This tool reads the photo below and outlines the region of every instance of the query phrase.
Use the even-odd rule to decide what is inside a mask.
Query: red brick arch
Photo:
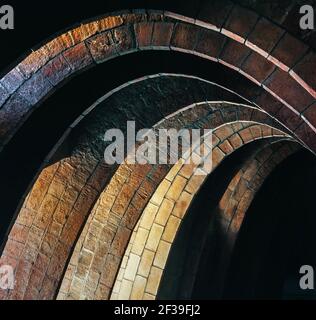
[[[60,35],[33,52],[3,77],[0,81],[0,129],[1,147],[5,145],[23,122],[40,103],[44,99],[72,76],[88,68],[124,54],[146,49],[161,50],[174,50],[196,55],[218,62],[233,69],[247,77],[265,90],[258,99],[257,103],[281,121],[288,117],[292,119],[288,125],[298,138],[305,142],[312,150],[316,151],[315,132],[316,121],[315,112],[316,82],[310,71],[316,66],[316,58],[315,53],[278,26],[253,12],[242,8],[237,5],[232,8],[224,0],[221,6],[212,9],[213,4],[208,4],[205,8],[201,8],[199,17],[193,19],[169,12],[155,11],[139,11],[114,14],[83,24]],[[269,105],[273,96],[278,100],[278,107],[283,106],[282,116],[278,113],[280,108]]]

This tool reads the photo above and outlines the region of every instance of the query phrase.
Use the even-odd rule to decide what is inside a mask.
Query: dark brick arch
[[[239,72],[266,90],[257,100],[259,105],[281,120],[287,116],[294,119],[290,122],[295,135],[306,143],[311,149],[315,151],[315,82],[309,71],[315,66],[315,54],[302,43],[277,26],[253,12],[237,6],[232,7],[224,1],[221,6],[212,11],[212,4],[202,10],[198,19],[193,19],[169,12],[142,10],[115,14],[82,25],[59,36],[32,53],[1,79],[0,84],[2,106],[0,110],[1,129],[1,145],[4,146],[25,119],[39,103],[60,86],[65,81],[80,71],[118,56],[145,49],[162,50],[176,50],[200,56],[223,64]],[[283,107],[281,116],[269,103],[271,96],[275,97]],[[289,46],[294,50],[288,50]]]

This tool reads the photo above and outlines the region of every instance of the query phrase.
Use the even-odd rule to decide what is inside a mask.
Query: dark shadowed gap
[[[275,169],[261,188],[247,213],[239,234],[234,251],[225,293],[223,298],[250,299],[316,299],[316,294],[315,290],[304,291],[299,288],[300,275],[299,270],[302,265],[310,265],[316,267],[315,251],[316,247],[316,217],[314,208],[315,196],[316,162],[315,156],[304,150],[291,156]]]

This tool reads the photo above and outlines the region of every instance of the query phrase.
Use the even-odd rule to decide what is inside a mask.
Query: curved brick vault
[[[89,130],[77,140],[79,145],[71,157],[53,165],[44,170],[27,198],[12,230],[2,256],[2,261],[17,265],[17,274],[18,284],[15,291],[10,293],[10,298],[53,298],[58,284],[73,244],[91,207],[106,184],[106,177],[111,171],[100,161],[98,166],[95,156],[104,149],[93,141],[104,132],[104,123],[99,121],[99,130],[94,121],[91,121]],[[125,205],[138,199],[145,204],[150,194],[165,174],[168,166],[158,168],[139,165],[139,169],[134,172],[134,179],[135,187],[142,185],[136,193],[126,185],[120,192],[121,197],[117,197],[117,204],[107,237],[114,238],[109,240],[112,244],[110,249],[122,256],[124,252],[124,244],[128,239],[138,214],[133,206],[127,211]],[[198,127],[205,127],[209,120],[209,126],[217,126],[226,121],[254,121],[256,118],[279,127],[270,117],[259,110],[241,105],[239,108],[229,104],[225,107],[202,103],[192,107],[185,111],[179,113],[180,117],[176,124],[172,118],[168,120],[172,126],[183,127],[184,121],[195,121]],[[114,177],[107,190],[113,189],[112,185],[124,184],[125,179],[118,179]],[[93,116],[98,119],[104,110],[103,119],[107,117],[108,108],[102,108]],[[243,139],[235,143],[242,143],[253,137],[250,130]],[[118,228],[117,235],[111,230],[116,224]],[[100,285],[101,296],[105,298],[104,288]],[[108,106],[113,105],[113,100],[109,99]],[[273,135],[271,129],[264,134]],[[113,256],[110,251],[108,255],[110,261]],[[114,262],[118,265],[120,259],[116,258]],[[122,219],[122,224],[119,217],[126,212]],[[114,281],[114,273],[109,281]],[[118,170],[118,177],[123,175]],[[95,151],[90,151],[92,145]],[[188,113],[187,120],[184,113]],[[90,129],[94,134],[89,134]],[[96,134],[98,129],[101,134]],[[102,260],[107,260],[105,255]],[[89,122],[87,118],[85,125]]]
[[[253,148],[247,159],[232,178],[218,203],[217,210],[211,219],[220,220],[225,230],[224,235],[230,244],[222,253],[218,263],[224,268],[215,285],[220,291],[237,235],[246,213],[262,184],[276,166],[301,147],[316,151],[316,115],[315,111],[316,83],[310,72],[316,65],[315,52],[279,26],[251,11],[225,0],[201,5],[198,16],[190,17],[166,11],[140,10],[116,13],[87,22],[56,37],[37,49],[19,63],[0,80],[0,152],[5,150],[28,117],[50,96],[74,76],[111,59],[145,50],[169,50],[197,56],[228,68],[252,81],[257,87],[242,88],[236,93],[227,88],[193,76],[176,74],[157,74],[129,82],[107,94],[84,112],[67,130],[48,155],[19,203],[6,240],[0,260],[0,264],[9,264],[15,267],[16,285],[13,291],[0,291],[0,299],[107,299],[111,298],[152,299],[159,297],[159,286],[163,286],[164,277],[169,252],[174,244],[174,240],[203,185],[224,162],[241,149]],[[212,152],[213,165],[207,176],[192,176],[193,167],[180,162],[175,165],[104,165],[103,154],[106,144],[103,140],[104,131],[111,128],[120,128],[125,132],[126,120],[136,120],[137,128],[206,128],[214,130],[213,145],[202,144],[204,148]]]
[[[230,2],[223,1],[221,5],[212,11],[212,3],[200,11],[200,17],[194,18],[186,17],[170,12],[148,11],[140,11],[115,14],[84,24],[59,36],[32,53],[1,79],[1,146],[5,145],[26,118],[38,104],[72,76],[80,71],[118,56],[147,49],[156,50],[174,50],[192,54],[218,62],[237,71],[260,86],[266,91],[259,99],[261,107],[275,113],[283,106],[287,108],[283,112],[292,119],[292,129],[312,150],[316,148],[314,144],[315,122],[315,105],[316,89],[315,82],[309,71],[315,64],[315,54],[302,43],[276,25],[253,12],[242,8],[237,5],[233,7]],[[280,102],[278,110],[267,105],[272,95]],[[206,12],[212,12],[209,16]]]
[[[170,250],[172,246],[177,232],[195,195],[200,188],[206,177],[201,177],[192,184],[192,169],[180,164],[166,176],[150,200],[133,232],[113,288],[111,299],[137,299],[155,299],[166,264]],[[218,275],[225,279],[225,271],[229,263],[229,256],[245,214],[253,198],[265,179],[277,164],[294,152],[298,150],[298,145],[291,143],[277,143],[268,139],[264,144],[254,151],[243,166],[232,179],[218,204],[218,210],[215,217],[209,219],[216,219],[224,231],[229,244],[222,252],[220,264],[221,272],[216,276],[218,281]],[[186,185],[175,199],[170,190],[177,178],[188,179]],[[199,258],[189,262],[192,275],[199,264]],[[190,295],[186,287],[186,296],[181,297],[188,299]],[[209,286],[217,286],[214,281]],[[243,129],[238,133],[243,135]],[[175,283],[168,290],[177,285]],[[169,189],[164,187],[169,184]],[[214,131],[215,137],[218,131]],[[227,136],[223,142],[227,142]],[[162,194],[161,189],[165,190]]]

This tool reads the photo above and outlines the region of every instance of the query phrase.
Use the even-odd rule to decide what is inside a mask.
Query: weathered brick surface
[[[286,33],[273,50],[268,58],[271,59],[274,63],[280,67],[285,71],[289,71],[303,56],[307,52],[308,48],[305,44],[291,35]]]
[[[154,25],[152,36],[152,46],[165,48],[169,48],[170,46],[171,39],[173,32],[174,28],[174,24],[172,23],[168,23],[156,22]]]
[[[294,109],[300,112],[303,110],[313,102],[313,97],[307,92],[287,73],[281,70],[276,70],[263,84],[272,92],[279,98],[284,101]]]
[[[271,75],[275,68],[275,65],[255,52],[252,52],[246,59],[241,68],[242,70],[253,78],[260,84]]]
[[[156,297],[162,273],[165,267],[169,252],[179,227],[194,196],[203,183],[205,176],[198,180],[194,189],[190,188],[183,189],[184,184],[190,185],[190,181],[196,180],[199,176],[184,177],[185,170],[177,168],[174,174],[167,175],[156,192],[160,194],[165,187],[167,181],[169,190],[158,196],[162,199],[157,205],[155,193],[144,210],[139,222],[136,226],[126,250],[112,292],[111,299],[146,299],[146,293]],[[263,164],[259,161],[267,155],[259,156],[256,152],[234,178],[229,186],[220,203],[222,218],[233,222],[229,232],[237,232],[241,224],[244,215],[257,189],[251,189],[253,177],[257,175]],[[214,133],[220,142],[219,146],[226,154],[213,164],[215,168],[223,158],[233,152],[234,148],[229,142],[229,138],[234,134],[235,130],[251,132],[252,136],[249,142],[262,137],[261,125],[250,124],[248,128],[241,126],[237,129],[230,124],[215,130]],[[137,289],[137,294],[132,290],[139,287],[139,277],[141,277],[141,288]],[[263,146],[270,148],[270,143],[268,139]],[[177,196],[174,196],[173,186],[176,186]],[[271,159],[271,153],[263,162]],[[185,164],[181,162],[180,167],[185,168]],[[214,145],[213,152],[219,149]],[[272,131],[270,130],[268,136],[272,136]],[[237,144],[236,148],[241,147]]]
[[[244,42],[254,27],[258,19],[258,15],[254,12],[244,8],[237,6],[235,6],[230,14],[228,19],[223,27],[222,32],[235,40],[240,42]]]
[[[139,48],[143,48],[150,47],[152,39],[153,28],[154,24],[153,22],[143,22],[141,23],[135,24],[134,29],[135,27],[135,34],[137,45]]]
[[[190,25],[188,24],[180,23],[175,26],[175,28],[174,33],[171,42],[171,46],[177,48],[179,48],[183,50],[192,51],[194,50],[198,39],[199,33],[199,28],[195,26]]]
[[[65,58],[71,67],[73,72],[74,72],[89,66],[93,64],[93,60],[90,53],[85,44],[86,43],[81,43],[69,49],[63,53],[63,54]]]
[[[211,28],[216,30],[220,30],[229,14],[234,4],[230,1],[224,0],[217,0],[211,2],[205,1],[200,8],[199,14],[198,14],[197,18],[198,22],[197,23],[207,27],[207,28]]]
[[[191,18],[186,19],[184,16],[167,13],[165,19],[162,12],[149,11],[148,15],[145,11],[109,16],[79,26],[55,38],[42,47],[34,51],[5,76],[0,81],[4,91],[0,104],[8,99],[6,91],[11,94],[21,93],[31,103],[30,110],[43,98],[50,93],[57,84],[64,80],[68,79],[70,75],[93,64],[93,60],[100,63],[119,55],[135,51],[137,46],[143,49],[155,47],[157,49],[170,49],[170,41],[173,49],[192,53],[215,60],[222,51],[219,61],[228,67],[238,70],[247,57],[250,50],[257,51],[280,70],[286,71],[285,75],[276,75],[273,84],[264,87],[272,95],[278,98],[286,107],[300,111],[308,106],[304,103],[308,96],[316,97],[314,80],[311,74],[315,60],[313,51],[303,57],[307,50],[306,46],[288,34],[275,25],[264,18],[259,18],[256,13],[247,9],[232,5],[229,1],[216,1],[209,4],[205,3],[200,7],[197,21]],[[258,63],[254,65],[251,61],[257,57],[253,53],[242,67],[241,73],[259,85],[270,68],[269,62],[258,58]],[[19,126],[18,115],[14,124],[1,127],[2,141],[7,142],[11,136],[10,133]],[[222,50],[224,38],[220,33],[228,37],[227,46]],[[303,106],[299,107],[297,100],[303,101]],[[224,28],[219,28],[225,22]],[[25,78],[30,78],[25,84]],[[244,43],[246,38],[248,47]],[[283,89],[288,86],[290,90]]]
[[[251,51],[249,48],[240,43],[230,39],[228,39],[222,52],[220,58],[220,62],[222,61],[228,64],[232,67],[238,69],[239,69],[246,58],[249,55]]]
[[[250,47],[256,51],[263,56],[267,57],[271,51],[275,46],[283,34],[284,30],[264,18],[261,18],[256,25],[254,29],[248,37],[246,43],[246,45]]]
[[[291,72],[292,76],[301,83],[302,86],[313,95],[314,98],[316,98],[316,81],[313,72],[311,72],[311,70],[315,70],[316,66],[316,55],[314,52],[310,52],[302,58],[296,65],[293,69],[294,74]]]

